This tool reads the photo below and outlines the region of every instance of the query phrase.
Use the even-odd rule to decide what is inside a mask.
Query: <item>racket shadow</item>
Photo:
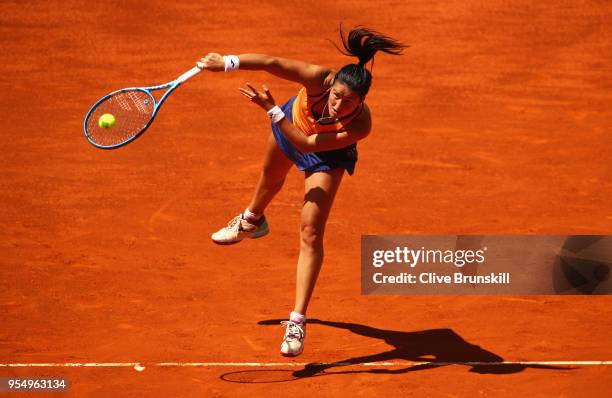
[[[370,326],[353,323],[339,322],[314,319],[309,319],[309,324],[318,324],[347,330],[359,335],[384,341],[391,349],[381,352],[348,358],[328,363],[310,363],[292,373],[296,379],[335,374],[352,374],[359,373],[382,374],[400,374],[452,365],[462,365],[470,367],[469,371],[473,373],[486,374],[509,374],[521,372],[527,368],[532,368],[558,370],[570,370],[574,368],[556,366],[540,365],[503,364],[504,359],[499,355],[478,346],[467,341],[451,329],[446,328],[407,332],[375,328]],[[389,362],[396,361],[419,362],[413,365],[408,364],[405,368],[390,367],[383,364],[370,366],[365,370],[341,369],[353,365],[377,362]],[[261,325],[277,325],[282,319],[274,319],[257,322]]]

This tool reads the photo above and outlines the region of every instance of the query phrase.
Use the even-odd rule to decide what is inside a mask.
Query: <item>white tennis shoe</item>
[[[282,321],[281,324],[286,326],[286,329],[282,344],[281,345],[281,354],[285,356],[296,356],[300,355],[303,351],[304,347],[304,341],[306,333],[306,323],[298,323],[291,321]]]
[[[269,233],[269,228],[265,216],[261,217],[257,224],[253,224],[248,221],[240,214],[232,219],[227,226],[212,234],[211,238],[215,243],[223,245],[235,244],[246,238],[250,238],[253,239],[263,237]]]

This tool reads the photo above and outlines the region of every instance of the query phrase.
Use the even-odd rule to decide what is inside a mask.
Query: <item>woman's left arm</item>
[[[292,124],[287,118],[283,118],[277,125],[286,138],[301,152],[315,152],[326,151],[343,148],[365,138],[369,134],[371,125],[369,121],[360,123],[356,120],[346,127],[345,131],[334,133],[321,133],[308,136]]]
[[[371,121],[369,117],[355,120],[347,126],[345,130],[337,133],[325,133],[315,134],[308,136],[296,127],[285,117],[276,123],[278,127],[288,140],[301,152],[317,152],[338,149],[348,146],[364,138],[370,133],[371,127]],[[246,84],[250,90],[240,88],[240,92],[267,112],[276,106],[275,102],[267,87],[263,85],[263,91],[261,92],[248,83]]]

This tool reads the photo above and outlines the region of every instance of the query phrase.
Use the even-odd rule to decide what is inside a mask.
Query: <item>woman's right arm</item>
[[[248,70],[265,71],[280,78],[296,82],[306,87],[307,90],[313,93],[320,93],[329,87],[333,81],[334,71],[328,68],[300,61],[262,54],[239,54],[240,65],[240,69]],[[219,53],[209,53],[200,60],[201,68],[213,71],[223,71],[225,66],[223,58]]]

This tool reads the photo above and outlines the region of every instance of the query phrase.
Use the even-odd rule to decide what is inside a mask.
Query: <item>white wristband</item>
[[[273,124],[275,124],[279,122],[284,118],[285,118],[285,114],[278,105],[274,106],[274,107],[267,111],[267,113],[271,120]]]
[[[240,61],[238,56],[234,55],[229,55],[227,56],[223,56],[224,64],[224,68],[225,72],[230,72],[236,70],[240,69],[239,68]]]

